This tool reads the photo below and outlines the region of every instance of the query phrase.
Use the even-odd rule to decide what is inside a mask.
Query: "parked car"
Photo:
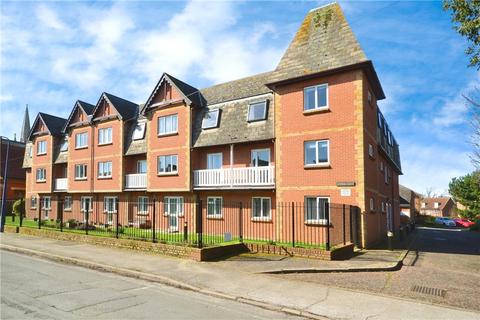
[[[462,218],[461,218],[454,219],[454,220],[457,226],[468,228],[476,224],[473,222],[467,219]]]
[[[409,224],[410,220],[410,217],[406,214],[402,212],[400,212],[400,221],[401,225],[405,225]]]
[[[446,226],[451,227],[455,227],[456,225],[455,221],[453,219],[445,217],[438,217],[436,218],[435,219],[435,224],[443,225]]]

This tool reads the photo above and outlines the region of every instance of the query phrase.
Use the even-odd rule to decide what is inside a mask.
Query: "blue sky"
[[[37,112],[41,111],[67,117],[75,101],[79,99],[95,104],[103,90],[139,103],[145,101],[163,71],[168,72],[199,88],[274,69],[308,10],[327,3],[322,1],[286,2],[162,2],[154,1],[134,2],[1,2],[1,46],[0,135],[11,136],[20,130],[24,106],[28,103],[32,121]],[[401,182],[419,192],[432,188],[435,193],[446,193],[450,179],[473,170],[469,157],[469,114],[462,97],[480,85],[480,76],[476,69],[467,67],[468,60],[464,53],[466,42],[452,30],[449,15],[442,10],[440,2],[339,1],[349,22],[368,58],[373,61],[387,97],[379,103],[400,145],[403,172]]]

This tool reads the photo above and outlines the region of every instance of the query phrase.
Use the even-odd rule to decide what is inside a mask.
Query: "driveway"
[[[480,306],[478,299],[480,291],[480,233],[457,229],[425,228],[417,228],[417,237],[408,256],[405,260],[405,265],[400,271],[392,272],[374,272],[284,275],[279,276],[303,281],[312,282],[386,295],[397,296],[431,303],[468,309],[480,312]]]

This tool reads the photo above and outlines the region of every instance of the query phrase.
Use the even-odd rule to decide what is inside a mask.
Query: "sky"
[[[77,99],[96,104],[103,90],[138,103],[145,102],[163,72],[167,72],[199,88],[274,69],[307,12],[330,1],[274,2],[235,1],[231,2],[162,2],[158,1],[90,2],[85,1],[55,2],[0,1],[0,134],[12,138],[14,133],[19,135],[24,109],[28,103],[32,123],[38,111],[67,117]],[[467,42],[453,30],[449,14],[443,11],[440,1],[339,1],[349,23],[368,58],[372,60],[387,97],[378,103],[400,146],[402,169],[401,183],[423,194],[428,190],[438,194],[447,194],[450,179],[473,171],[470,159],[470,114],[462,95],[473,94],[475,88],[480,88],[480,73],[468,65],[468,59],[464,52]]]

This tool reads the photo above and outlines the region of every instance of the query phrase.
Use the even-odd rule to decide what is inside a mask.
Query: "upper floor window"
[[[68,149],[68,137],[65,136],[62,141],[61,144],[60,151],[67,151]]]
[[[426,208],[426,203],[424,202],[421,203],[421,208]]]
[[[112,176],[112,163],[111,161],[108,161],[104,162],[99,162],[98,165],[98,178],[108,178]]]
[[[75,148],[84,148],[88,146],[88,133],[86,132],[82,132],[84,133],[77,133],[75,136]]]
[[[169,155],[165,156],[159,156],[158,159],[158,165],[157,163],[158,169],[158,174],[173,173],[179,172],[178,171],[178,156],[176,155]]]
[[[222,164],[223,158],[222,153],[214,153],[210,154],[207,154],[207,169],[220,169],[222,168]]]
[[[434,202],[434,208],[437,209],[440,207],[440,203],[438,202]]]
[[[308,87],[304,89],[304,111],[311,110],[317,110],[328,109],[328,84],[322,84],[316,86]]]
[[[45,182],[46,180],[46,169],[44,168],[38,168],[36,171],[36,181],[39,182]]]
[[[147,161],[145,160],[138,160],[137,163],[137,173],[146,173],[147,171]]]
[[[132,138],[134,140],[139,140],[144,138],[145,134],[146,123],[138,123],[135,127]]]
[[[370,198],[370,211],[373,211],[371,212],[375,211],[375,202],[374,198]]]
[[[255,220],[270,220],[271,218],[271,198],[265,197],[253,197],[252,200],[252,219]]]
[[[75,166],[75,180],[85,180],[87,177],[87,165],[85,164],[78,164],[76,165]]]
[[[32,157],[33,147],[31,146],[29,146],[28,149],[28,155],[31,159]]]
[[[256,167],[265,166],[269,166],[270,162],[270,149],[258,149],[256,150],[252,150],[251,157],[252,166]]]
[[[175,114],[174,115],[164,116],[158,118],[158,135],[164,135],[168,134],[177,133],[178,129],[178,116],[179,115]]]
[[[314,165],[329,165],[329,140],[319,140],[317,141],[309,141],[305,142],[304,147],[304,162],[305,166]]]
[[[205,113],[205,114],[202,121],[202,129],[206,129],[218,127],[219,113],[219,109],[214,109],[216,110],[211,110]]]
[[[112,128],[101,128],[100,130],[99,128],[98,135],[99,145],[112,143]]]
[[[327,217],[329,210],[329,197],[305,197],[305,221],[308,225],[308,223],[320,223],[324,224],[327,223]]]
[[[266,120],[267,102],[265,101],[261,102],[259,102],[250,104],[249,106],[248,117],[248,121],[252,122],[255,121]]]
[[[38,141],[37,146],[37,155],[43,155],[47,153],[47,141],[43,140],[42,141]]]

